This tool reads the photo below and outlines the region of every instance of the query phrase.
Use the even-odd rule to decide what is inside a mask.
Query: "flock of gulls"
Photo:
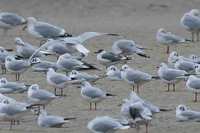
[[[37,124],[41,127],[47,128],[52,127],[60,128],[67,122],[77,118],[73,117],[64,118],[63,116],[50,115],[45,108],[51,101],[67,95],[63,92],[69,86],[80,88],[80,93],[83,99],[89,103],[89,110],[97,110],[97,104],[109,97],[117,96],[100,88],[96,87],[95,82],[105,78],[112,82],[117,80],[121,82],[125,82],[131,86],[131,90],[129,96],[122,101],[119,118],[113,118],[109,116],[99,116],[88,122],[87,128],[94,133],[112,133],[118,130],[123,129],[135,128],[138,132],[141,125],[145,125],[146,133],[148,133],[148,129],[151,121],[153,120],[153,116],[162,111],[171,111],[171,109],[162,109],[150,102],[143,99],[139,96],[140,92],[140,87],[146,83],[158,80],[167,84],[167,91],[170,91],[171,85],[174,92],[178,82],[186,82],[186,88],[194,93],[194,102],[197,102],[200,89],[200,57],[193,54],[188,57],[184,57],[175,51],[170,52],[170,45],[186,45],[195,41],[199,41],[200,25],[200,11],[196,9],[192,10],[184,14],[180,22],[183,28],[190,32],[192,36],[190,39],[179,36],[167,31],[163,28],[158,29],[156,36],[157,42],[167,47],[168,63],[161,62],[156,75],[153,75],[131,67],[127,63],[132,61],[133,54],[143,58],[151,58],[145,53],[150,48],[146,48],[134,41],[125,39],[120,34],[92,32],[86,32],[76,36],[69,34],[63,28],[44,22],[37,20],[33,17],[25,18],[14,13],[4,12],[0,12],[0,27],[3,31],[4,36],[8,36],[9,30],[19,26],[23,27],[22,29],[40,42],[40,47],[35,46],[23,40],[19,37],[13,38],[16,45],[16,50],[0,47],[0,63],[2,71],[0,82],[0,121],[10,121],[10,130],[15,125],[20,123],[26,115],[31,113],[37,116]],[[90,52],[86,46],[87,40],[102,36],[109,36],[123,38],[114,42],[109,52],[101,48],[95,52],[97,60],[106,70],[98,68],[95,64],[90,63],[85,60]],[[20,76],[28,70],[31,70],[31,73],[39,72],[44,74],[48,84],[54,88],[54,92],[47,91],[35,83],[20,83]],[[177,121],[200,121],[200,112],[194,111],[184,105],[178,105],[176,109],[176,117]],[[27,99],[22,102],[5,95],[11,93],[27,93]],[[16,81],[10,81],[2,76],[7,73],[11,73],[16,77]],[[99,71],[105,71],[100,75],[90,74],[84,70]],[[52,61],[47,60],[49,56],[54,56],[56,60]],[[117,68],[117,64],[121,64],[121,68]]]

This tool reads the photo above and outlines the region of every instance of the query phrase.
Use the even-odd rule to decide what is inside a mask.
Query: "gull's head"
[[[5,99],[1,102],[4,104],[9,104],[10,103],[8,99]]]
[[[197,9],[192,9],[189,13],[192,15],[196,16],[200,16],[200,11]]]
[[[76,70],[72,70],[69,74],[69,77],[72,79],[77,77],[75,76],[77,76],[79,72]]]
[[[37,22],[36,18],[32,17],[28,17],[27,19],[28,23],[33,23]]]
[[[108,71],[117,71],[117,67],[113,65],[112,65],[108,67],[107,70]]]
[[[94,52],[96,54],[101,53],[106,51],[104,49],[100,49],[98,51]]]
[[[66,53],[62,55],[59,57],[64,58],[71,58],[73,56],[68,53]]]
[[[198,56],[193,54],[192,53],[189,57],[189,58],[194,60],[198,58]]]
[[[12,56],[7,56],[6,58],[6,62],[12,62],[13,58]]]
[[[0,53],[3,53],[7,51],[2,47],[0,47]]]
[[[160,28],[160,30],[159,28],[157,32],[160,33],[166,33],[166,30],[164,28]]]
[[[34,84],[30,86],[29,89],[33,91],[39,90],[39,85],[38,84]]]
[[[82,81],[81,83],[83,87],[91,86],[91,84],[87,81]]]
[[[8,82],[6,78],[1,78],[0,81],[0,86],[2,84],[6,84]]]
[[[160,64],[159,68],[166,67],[167,67],[167,64],[163,62],[163,63]]]
[[[125,71],[129,69],[130,67],[126,64],[122,66],[121,69],[123,71]]]
[[[20,37],[16,37],[14,41],[15,41],[15,44],[20,45],[22,45],[23,47],[24,43]]]
[[[186,105],[180,104],[182,105],[178,105],[178,108],[177,106],[176,111],[182,111],[180,112],[185,111],[189,108],[187,108]]]
[[[40,109],[40,113],[39,116],[46,116],[47,114],[46,110],[42,109],[41,111]]]
[[[172,51],[170,54],[171,56],[178,57],[178,53],[176,51]]]
[[[51,73],[56,71],[52,68],[49,68],[47,72],[47,73]]]

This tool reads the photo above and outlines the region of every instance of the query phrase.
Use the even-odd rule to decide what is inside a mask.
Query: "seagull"
[[[193,72],[195,69],[195,65],[197,65],[193,62],[185,59],[184,58],[183,56],[179,56],[179,57],[175,64],[174,65],[175,68],[181,70],[183,70],[189,73],[189,72]]]
[[[83,44],[83,45],[87,43],[85,42],[96,37],[105,36],[115,36],[113,37],[117,36],[121,36],[121,35],[113,33],[108,33],[94,32],[85,32],[77,36],[71,37],[62,38],[62,41],[63,39],[66,43],[70,43],[74,42],[76,44]]]
[[[75,69],[76,70],[86,70],[97,69],[96,67],[90,64],[83,61],[78,60],[72,56],[67,53],[65,54],[60,56],[57,61],[57,65],[59,69],[66,71],[70,71]]]
[[[167,82],[168,88],[167,92],[168,91],[170,90],[170,86],[172,83],[173,87],[173,91],[175,91],[175,83],[186,77],[184,76],[188,76],[188,73],[186,71],[182,70],[174,69],[175,68],[170,68],[166,65],[168,64],[162,63],[161,63],[158,70],[158,75],[162,81],[164,81],[166,84]]]
[[[108,116],[100,116],[102,117],[97,117],[92,120],[89,122],[88,123],[87,128],[94,133],[113,133],[117,131],[118,130],[124,130],[130,128],[130,126],[128,125],[123,125],[123,124],[119,122],[119,120],[113,118]]]
[[[192,54],[189,56],[189,59],[195,63],[200,64],[200,57],[196,55]]]
[[[67,53],[74,56],[76,55],[77,56],[81,59],[83,58],[87,55],[87,51],[85,54],[81,53],[82,49],[80,50],[76,48],[76,45],[68,43],[67,44],[64,40],[58,39],[56,40],[52,39],[48,39],[46,43],[43,45],[46,45],[46,51],[52,53],[56,54],[55,55],[59,57],[59,56],[64,54]],[[79,46],[82,47],[84,46]],[[88,51],[89,53],[89,50]]]
[[[47,72],[49,68],[53,68],[55,70],[59,69],[58,68],[58,67],[56,63],[57,62],[53,62],[45,60],[40,60],[40,62],[36,64],[33,64],[32,67],[33,71],[36,72],[42,72],[46,73]]]
[[[23,58],[26,59],[30,58],[32,54],[36,51],[37,47],[35,47],[28,43],[23,41],[20,37],[16,37],[15,39],[16,49],[17,55],[18,55]],[[40,52],[38,53],[36,53],[38,54],[33,57],[41,57],[42,55],[42,53]]]
[[[38,113],[40,113],[40,106],[44,107],[42,108],[45,109],[45,106],[51,102],[53,100],[57,98],[57,96],[54,96],[56,95],[46,90],[42,89],[41,90],[38,84],[34,84],[32,85],[28,88],[28,93],[27,91],[28,99],[31,106],[32,104],[35,108],[35,106],[38,107]]]
[[[143,99],[137,95],[133,90],[130,94],[129,99],[132,103],[142,102],[140,103],[142,103],[144,107],[148,108],[152,113],[159,113],[160,112],[160,108],[148,101]]]
[[[92,103],[94,103],[95,107],[94,109],[97,110],[97,103],[101,102],[101,101],[109,96],[115,96],[115,95],[108,93],[105,92],[99,88],[92,86],[89,82],[85,81],[82,82],[83,85],[81,87],[81,95],[83,98],[84,99],[90,103],[90,110],[92,110]]]
[[[194,96],[194,102],[197,102],[197,96],[200,91],[200,78],[197,77],[193,75],[190,75],[186,83],[187,88],[192,91],[193,91],[195,95]]]
[[[199,40],[200,24],[200,11],[197,9],[192,9],[191,11],[184,14],[180,21],[182,27],[186,29],[187,31],[191,32],[191,40],[194,41],[196,40],[194,40],[195,38],[194,36],[196,33],[197,39],[198,42]]]
[[[0,64],[1,66],[2,74],[6,74],[5,61],[6,57],[10,55],[11,55],[5,48],[1,47],[0,48]]]
[[[180,122],[189,121],[195,121],[199,122],[200,120],[200,112],[198,111],[194,111],[187,107],[187,106],[180,104],[182,105],[178,105],[178,107],[176,109],[176,120]]]
[[[36,20],[36,18],[32,17],[28,17],[27,20],[28,21],[27,28],[28,33],[32,35],[37,38],[54,39],[61,37],[70,36],[72,36],[67,33],[66,33],[65,29],[56,26],[48,23]]]
[[[0,15],[0,28],[3,29],[4,33],[4,35],[6,35],[8,30],[18,26],[23,25],[27,23],[26,19],[24,17],[17,15],[19,14],[8,12],[1,12]]]
[[[142,57],[149,58],[151,58],[145,54],[143,50],[148,49],[141,46],[134,41],[132,40],[127,40],[121,39],[116,41],[115,41],[112,46],[112,52],[117,55],[121,55],[126,56],[136,54]]]
[[[106,71],[106,75],[107,77],[106,78],[110,80],[122,80],[121,73],[121,72],[116,66],[112,65],[108,67]]]
[[[0,93],[4,94],[15,93],[21,93],[25,91],[27,91],[27,87],[24,83],[12,82],[7,81],[7,79],[5,78],[1,78],[0,81]]]
[[[27,60],[16,59],[16,57],[12,56],[7,56],[5,62],[5,66],[7,70],[11,72],[16,74],[16,80],[17,82],[20,78],[20,74],[24,72],[30,67],[34,64],[40,63],[39,62],[38,58],[32,58],[32,59],[27,61]]]
[[[134,87],[136,84],[137,88],[137,92],[139,95],[139,86],[147,82],[151,81],[154,77],[147,73],[131,68],[126,64],[122,66],[121,73],[122,79],[126,81],[130,84],[133,85],[133,90],[134,92]]]
[[[121,110],[121,114],[124,118],[128,120],[130,124],[135,124],[138,130],[140,124],[145,124],[146,129],[146,133],[148,133],[148,126],[150,122],[152,119],[152,112],[139,101],[134,103],[132,103],[128,100],[127,99],[123,105],[122,104]]]
[[[55,72],[56,71],[52,68],[49,68],[47,72],[46,79],[48,84],[54,87],[55,87],[54,94],[57,96],[64,96],[63,91],[63,90],[67,85],[72,84],[77,82],[76,80],[72,81],[71,78],[63,74]],[[57,89],[60,89],[60,94],[57,94]]]
[[[188,39],[178,36],[172,33],[167,31],[163,28],[162,28],[158,29],[158,30],[156,34],[156,38],[158,43],[168,46],[167,47],[166,53],[169,54],[170,49],[170,45],[176,45],[186,43],[189,41]]]
[[[173,66],[174,66],[174,64],[178,61],[179,57],[179,55],[176,51],[173,51],[169,54],[168,59],[168,63]]]
[[[83,72],[80,72],[76,70],[72,70],[69,74],[69,77],[74,80],[75,79],[76,80],[94,82],[100,79],[100,77],[96,75],[91,75],[87,73]]]
[[[68,121],[76,118],[65,118],[60,116],[54,115],[48,115],[46,111],[47,110],[42,110],[38,117],[37,122],[37,124],[41,127],[50,128],[48,127],[53,128],[61,128],[65,123],[70,122]]]
[[[130,58],[119,56],[121,55],[117,55],[111,52],[108,52],[102,49],[98,50],[97,52],[95,52],[97,55],[97,61],[98,61],[103,65],[108,66],[119,63],[120,62],[124,61],[126,62],[127,60],[131,60]]]
[[[27,114],[30,110],[29,106],[22,104],[13,103],[9,103],[9,101],[7,100],[3,100],[0,104],[0,119],[4,121],[10,121],[10,129],[12,129],[13,124],[14,126],[15,121],[18,121],[19,122],[22,118],[23,117]]]

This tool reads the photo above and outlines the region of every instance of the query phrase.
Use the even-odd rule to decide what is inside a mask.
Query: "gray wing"
[[[134,71],[128,71],[126,75],[128,76],[126,76],[129,81],[132,81],[137,82],[135,83],[142,81],[140,80],[147,81],[151,80],[151,76],[148,74],[141,72],[137,71],[133,72]]]
[[[187,110],[189,111],[185,111],[181,113],[183,116],[188,118],[189,119],[199,119],[200,117],[200,112],[194,111]]]
[[[199,79],[195,79],[191,81],[189,85],[191,88],[200,89],[200,80]]]
[[[62,35],[62,30],[59,28],[49,25],[41,24],[43,25],[38,25],[34,26],[34,30],[39,33],[39,34],[45,38],[54,38],[58,37]]]
[[[42,126],[47,127],[52,127],[57,126],[61,124],[61,125],[65,123],[64,119],[62,117],[56,116],[45,116],[42,120]]]
[[[42,62],[35,64],[32,66],[33,70],[38,71],[44,71],[44,72],[48,70],[49,68],[53,68],[55,71],[57,68],[57,67],[56,63],[53,62],[43,61]]]
[[[2,108],[0,108],[0,112],[5,113],[9,115],[16,115],[18,113],[22,113],[20,112],[24,111],[24,109],[17,106],[12,105],[14,106],[10,105],[9,106],[5,106]]]
[[[106,53],[102,55],[102,58],[109,60],[112,62],[119,61],[121,58],[118,56],[110,52],[106,52]]]
[[[0,13],[1,19],[0,20],[5,23],[13,26],[16,26],[24,24],[25,20],[24,18],[16,14],[12,13],[5,13],[1,15]]]
[[[83,92],[82,90],[82,94],[88,97],[92,98],[96,98],[104,96],[105,94],[103,91],[98,88],[91,87],[93,88],[89,89],[85,89]]]
[[[186,26],[191,29],[195,29],[200,28],[200,19],[196,18],[192,16],[188,15],[189,16],[186,16],[184,20],[183,19],[182,24]]]
[[[168,69],[167,71],[162,74],[164,75],[162,75],[164,79],[169,80],[173,80],[177,78],[178,77],[184,76],[186,73],[185,71],[172,69]]]
[[[60,75],[55,75],[53,76],[52,77],[51,75],[50,80],[56,84],[60,84],[68,81],[68,78]]]
[[[167,42],[176,43],[182,42],[184,39],[185,41],[185,39],[179,36],[173,34],[169,32],[164,34],[163,33],[163,37]]]
[[[28,62],[21,60],[17,60],[15,61],[14,61],[9,64],[9,68],[15,71],[17,71],[21,70],[30,66],[28,63]]]
[[[32,94],[32,97],[40,100],[46,100],[50,99],[55,98],[55,95],[54,94],[49,92],[45,90],[39,90],[35,92]]]

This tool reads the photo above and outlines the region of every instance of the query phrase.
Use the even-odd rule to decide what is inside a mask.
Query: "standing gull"
[[[139,86],[147,82],[151,81],[153,77],[149,74],[138,70],[136,70],[132,68],[131,68],[126,64],[122,66],[121,74],[122,78],[130,84],[133,85],[133,90],[134,92],[134,88],[135,84],[137,88],[137,92],[139,95]]]
[[[63,91],[64,88],[68,85],[72,83],[76,83],[78,81],[71,81],[71,78],[63,74],[55,72],[56,71],[52,68],[49,68],[47,73],[46,75],[47,83],[52,86],[56,88],[55,89],[54,92],[56,96],[64,96]],[[57,94],[57,89],[60,89],[60,94]]]
[[[157,41],[161,44],[166,45],[167,49],[166,48],[166,53],[169,54],[170,50],[170,44],[171,46],[185,43],[190,40],[187,39],[179,36],[178,36],[172,33],[167,31],[163,28],[159,28],[161,29],[158,29],[156,36]]]
[[[159,68],[158,71],[158,75],[163,82],[164,80],[165,84],[166,82],[168,86],[168,90],[166,91],[170,91],[170,86],[172,83],[173,87],[173,91],[175,91],[175,83],[181,80],[182,79],[183,79],[189,74],[186,71],[182,70],[181,70],[170,68],[164,63],[161,63]]]
[[[28,99],[30,103],[28,104],[35,106],[39,107],[38,108],[38,114],[40,111],[40,106],[44,107],[42,108],[45,109],[45,106],[51,102],[53,100],[57,98],[58,97],[54,96],[56,95],[46,90],[42,89],[41,90],[38,84],[34,84],[30,86],[27,93],[28,95]]]
[[[94,103],[95,107],[94,109],[96,110],[97,108],[97,103],[100,102],[104,99],[109,96],[114,96],[113,94],[107,93],[105,92],[99,88],[92,86],[89,82],[85,81],[81,84],[83,84],[81,87],[81,96],[90,103],[90,110],[92,110],[92,103]]]
[[[193,75],[191,75],[190,77],[189,75],[188,81],[187,79],[186,85],[188,89],[193,91],[195,95],[194,96],[194,102],[197,102],[197,98],[198,100],[197,96],[200,91],[200,78],[197,77]]]
[[[0,28],[3,29],[4,33],[4,35],[6,35],[8,30],[14,28],[14,27],[26,24],[27,21],[26,21],[24,17],[18,15],[18,14],[7,12],[1,12],[0,15]]]
[[[11,55],[10,54],[5,48],[1,47],[0,48],[0,64],[1,66],[2,74],[6,74],[5,61],[7,56]]]
[[[195,9],[192,9],[191,11],[184,14],[180,21],[181,24],[187,31],[191,32],[191,40],[194,41],[195,41],[195,35],[194,37],[195,33],[197,37],[197,41],[199,41],[200,23],[200,14],[199,10]]]
[[[16,74],[16,80],[18,81],[20,78],[20,74],[24,72],[30,67],[31,67],[32,64],[34,64],[38,63],[39,60],[37,58],[33,58],[30,60],[23,60],[19,59],[21,60],[16,59],[16,57],[12,56],[7,56],[5,62],[5,66],[7,70],[11,72]]]

